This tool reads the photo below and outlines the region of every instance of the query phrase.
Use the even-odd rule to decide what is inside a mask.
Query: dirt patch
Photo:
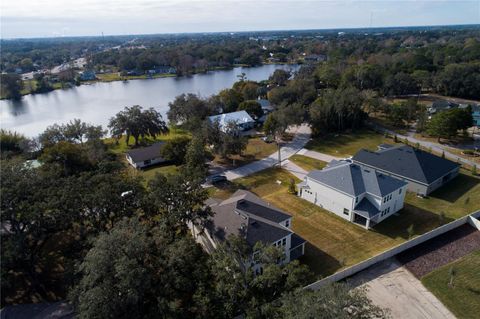
[[[432,271],[444,265],[454,261],[476,250],[480,249],[480,231],[467,224],[466,224],[425,242],[397,255],[397,259],[417,278],[421,278]]]

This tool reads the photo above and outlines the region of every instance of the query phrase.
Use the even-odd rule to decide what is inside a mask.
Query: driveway
[[[293,140],[284,144],[281,148],[281,160],[284,161],[302,149],[310,139],[311,131],[309,125],[302,125],[290,128],[288,132],[295,134]],[[250,175],[278,164],[278,152],[276,152],[261,160],[230,170],[224,172],[228,180],[233,180]]]
[[[343,158],[332,156],[324,153],[316,152],[318,151],[309,150],[304,148],[298,152],[298,155],[302,155],[328,163],[333,160],[340,160]]]
[[[421,318],[428,319],[454,319],[455,316],[405,268],[395,259],[391,258],[369,268],[353,276],[348,282],[356,286],[367,287],[367,294],[374,304],[384,308],[390,309],[393,318],[417,319]]]
[[[282,161],[282,163],[281,167],[289,172],[301,180],[303,180],[308,173],[309,172],[289,160],[284,160],[286,161]]]

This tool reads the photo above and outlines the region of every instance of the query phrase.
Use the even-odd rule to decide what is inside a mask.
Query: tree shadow
[[[376,232],[391,238],[400,238],[407,240],[411,237],[423,234],[442,225],[453,221],[453,219],[448,217],[439,215],[424,209],[405,203],[404,208],[380,223],[374,226],[372,230]],[[413,227],[412,231],[409,233],[409,227]]]
[[[341,268],[342,268],[342,264],[337,259],[330,255],[308,242],[305,245],[305,254],[301,257],[299,259],[300,262],[309,266],[310,270],[319,278],[325,277],[334,273]]]
[[[458,176],[446,184],[429,195],[431,197],[440,199],[445,200],[449,202],[454,202],[456,201],[465,194],[480,183],[480,179],[475,177],[460,173]]]

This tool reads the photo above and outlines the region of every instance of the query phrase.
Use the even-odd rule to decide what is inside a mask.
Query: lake
[[[248,80],[259,81],[267,79],[277,69],[298,70],[299,65],[264,65],[257,67],[245,68],[239,67],[228,70],[213,71],[203,74],[197,74],[190,76],[161,78],[141,80],[120,81],[107,83],[97,83],[66,89],[62,89],[43,94],[25,95],[20,101],[0,100],[0,123],[2,128],[19,132],[31,137],[35,136],[44,131],[46,127],[55,123],[62,124],[76,118],[88,123],[99,124],[106,128],[110,118],[126,106],[140,105],[145,108],[153,107],[162,113],[165,120],[169,102],[173,101],[175,97],[183,93],[193,93],[206,97],[216,93],[225,88],[230,88],[238,79],[238,74],[245,73]]]

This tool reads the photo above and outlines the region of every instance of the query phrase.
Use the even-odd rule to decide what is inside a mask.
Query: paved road
[[[440,144],[421,140],[414,138],[414,137],[402,135],[395,132],[387,129],[378,125],[374,125],[375,129],[382,132],[387,132],[392,135],[397,135],[397,138],[402,139],[407,139],[411,145],[418,143],[422,146],[426,148],[431,148],[433,152],[441,153],[444,152],[446,158],[457,162],[457,161],[470,166],[479,165],[473,161],[460,157],[457,155],[450,152],[447,147]]]
[[[353,276],[349,282],[355,286],[366,286],[368,290],[367,294],[373,303],[381,307],[390,309],[393,318],[412,319],[454,319],[455,317],[433,294],[424,287],[420,281],[416,278],[395,259],[391,258]]]
[[[278,152],[276,152],[263,159],[243,166],[235,169],[225,171],[224,173],[229,181],[243,177],[247,176],[278,164]],[[310,128],[306,125],[302,125],[300,126],[294,127],[288,131],[295,134],[295,136],[292,141],[287,143],[282,146],[281,151],[281,157],[282,161],[287,159],[302,149],[306,144],[310,138],[311,132]]]

